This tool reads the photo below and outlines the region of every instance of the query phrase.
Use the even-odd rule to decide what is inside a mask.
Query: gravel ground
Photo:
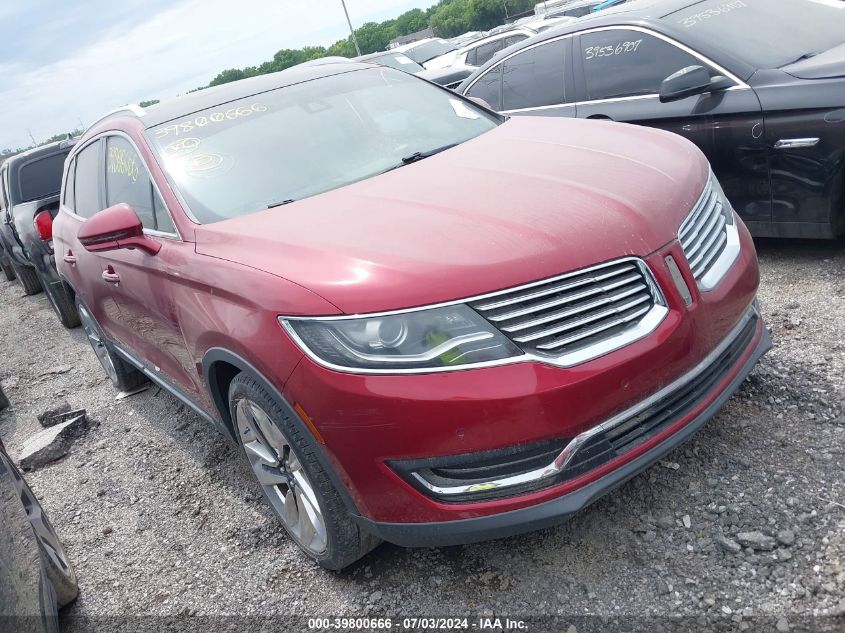
[[[384,545],[342,574],[325,572],[300,555],[278,526],[236,450],[203,421],[157,387],[119,402],[79,329],[66,333],[53,315],[44,296],[25,297],[16,283],[0,283],[0,376],[14,407],[0,415],[0,430],[13,457],[24,439],[37,430],[36,415],[60,401],[87,410],[95,424],[63,460],[27,475],[69,551],[80,581],[80,598],[63,616],[64,630],[151,629],[241,630],[247,626],[272,630],[307,630],[309,616],[470,616],[469,627],[483,629],[479,616],[523,619],[531,631],[657,630],[845,631],[845,383],[845,244],[765,241],[758,245],[763,277],[759,299],[776,345],[721,413],[688,443],[563,526],[504,540],[463,547],[413,550]]]

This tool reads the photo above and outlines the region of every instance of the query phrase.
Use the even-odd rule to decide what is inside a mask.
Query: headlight
[[[522,351],[475,312],[463,304],[373,317],[279,318],[281,324],[314,360],[333,368],[378,371],[441,369],[499,360],[521,355]]]

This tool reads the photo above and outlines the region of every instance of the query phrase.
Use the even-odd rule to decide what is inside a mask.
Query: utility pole
[[[36,141],[29,128],[27,128],[27,130],[28,134],[31,139],[33,146],[37,145]]]
[[[345,0],[341,0],[346,17],[350,30],[353,42],[358,56],[361,56],[361,52],[349,15],[345,2]]]

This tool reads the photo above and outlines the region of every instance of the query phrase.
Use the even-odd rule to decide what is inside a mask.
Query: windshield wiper
[[[416,152],[401,159],[402,164],[405,165],[410,164],[444,151],[456,146],[459,143],[452,143],[423,152]]]
[[[289,204],[295,202],[295,200],[293,199],[287,199],[282,201],[273,203],[268,205],[267,208],[269,209]]]

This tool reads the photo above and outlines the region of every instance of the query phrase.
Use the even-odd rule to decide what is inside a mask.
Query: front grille
[[[728,243],[727,216],[721,197],[711,178],[698,202],[682,225],[679,231],[679,240],[694,277],[698,282],[704,277],[725,249]]]
[[[469,304],[523,350],[545,356],[556,357],[594,345],[634,327],[661,299],[642,262],[634,259],[625,259],[498,294]]]

